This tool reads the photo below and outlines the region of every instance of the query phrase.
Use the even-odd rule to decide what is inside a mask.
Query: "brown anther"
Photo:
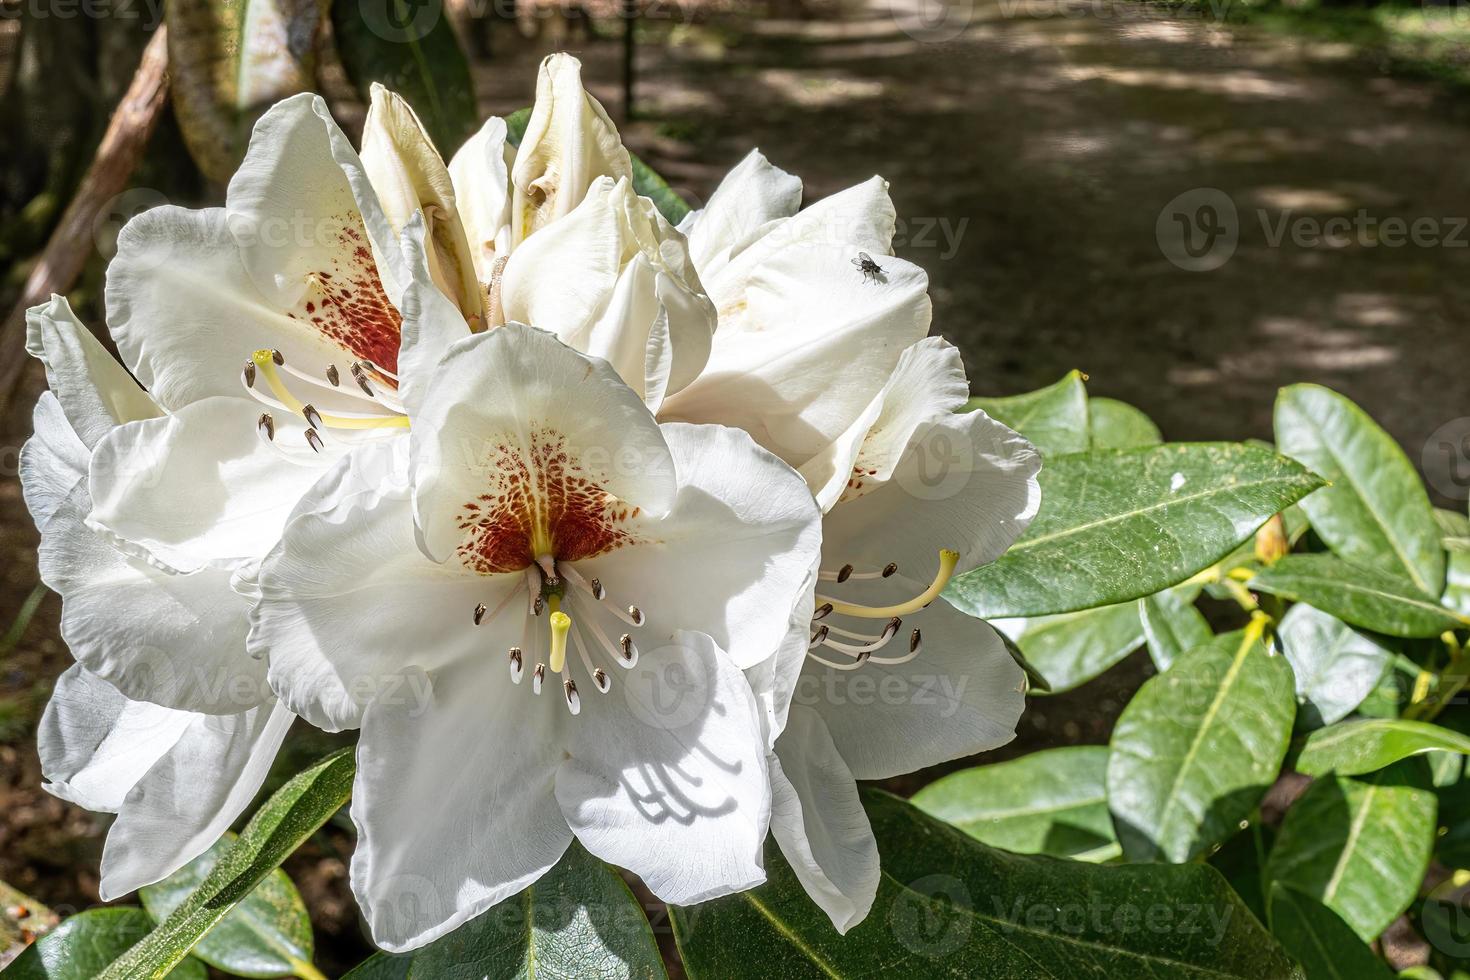
[[[488,607],[483,603],[478,603],[475,608],[473,616],[473,621],[476,626],[480,626]]]
[[[257,426],[259,431],[269,440],[273,440],[275,432],[273,417],[268,413],[262,413],[258,420]]]
[[[305,438],[308,444],[315,452],[319,453],[322,451],[323,441],[315,428],[308,428],[305,432]]]
[[[284,366],[284,358],[282,354],[279,350],[273,349],[271,352],[272,360],[275,365],[280,366]]]
[[[854,566],[850,564],[845,564],[837,574],[836,581],[840,584],[846,582],[854,570]]]
[[[340,374],[336,364],[329,364],[326,370],[326,376],[330,384],[335,387],[340,385]]]
[[[821,620],[831,613],[834,608],[831,602],[826,602],[816,609],[813,615],[813,621]]]
[[[302,412],[303,416],[310,426],[317,428],[321,428],[325,427],[321,416],[312,404],[307,404],[303,406]]]
[[[247,360],[244,365],[243,370],[243,377],[247,387],[253,388],[256,378],[256,363],[252,360]]]
[[[889,562],[882,571],[882,577],[886,578],[895,574],[898,569],[897,563]]]

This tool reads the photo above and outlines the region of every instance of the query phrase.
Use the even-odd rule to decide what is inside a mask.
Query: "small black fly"
[[[861,251],[850,261],[862,273],[865,282],[886,282],[883,268],[876,263],[868,253]]]

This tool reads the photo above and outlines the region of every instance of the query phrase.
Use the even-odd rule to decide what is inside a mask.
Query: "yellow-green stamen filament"
[[[959,559],[959,552],[949,549],[942,549],[939,553],[939,569],[934,579],[925,591],[904,603],[880,607],[876,607],[844,602],[827,596],[817,595],[816,600],[820,606],[830,606],[833,613],[861,618],[879,619],[905,616],[921,610],[938,598],[952,576]]]

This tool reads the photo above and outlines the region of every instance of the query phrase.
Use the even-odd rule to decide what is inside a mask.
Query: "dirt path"
[[[1047,384],[1075,366],[1091,375],[1093,391],[1135,401],[1155,416],[1172,439],[1267,437],[1276,387],[1299,379],[1325,383],[1360,401],[1418,458],[1423,447],[1442,497],[1462,496],[1430,433],[1470,411],[1470,119],[1433,86],[1394,80],[1280,37],[1221,28],[1196,14],[1105,0],[950,0],[952,24],[926,27],[921,16],[936,0],[869,0],[840,21],[735,21],[681,28],[682,45],[643,49],[640,59],[645,122],[629,135],[677,183],[699,196],[753,143],[824,195],[878,171],[889,179],[909,236],[899,253],[927,267],[932,277],[936,328],[963,346],[976,392],[1009,393]],[[1200,221],[1236,231],[1236,251],[1213,271],[1187,271],[1166,258],[1157,232],[1161,213],[1179,196],[1205,264],[1224,257],[1229,236],[1206,237]],[[615,46],[590,51],[589,77],[616,79]],[[1163,241],[1182,258],[1180,219],[1165,215]],[[1313,231],[1347,233],[1313,242]]]

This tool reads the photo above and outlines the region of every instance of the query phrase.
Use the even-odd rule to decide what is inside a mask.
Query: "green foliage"
[[[100,980],[136,980],[163,977],[178,963],[276,868],[349,799],[356,766],[351,751],[344,749],[330,756],[290,780],[266,801],[251,819],[232,847],[220,856],[196,889],[154,929],[100,975]]]
[[[1095,861],[1111,859],[1120,853],[1107,807],[1105,785],[1108,750],[1103,746],[1075,746],[1040,751],[1012,761],[973,768],[943,777],[915,794],[911,802],[924,812],[952,824],[981,842],[1019,854],[1041,854]]]
[[[1002,624],[1015,637],[1014,641],[1034,668],[1046,678],[1053,692],[1067,691],[1097,676],[1124,658],[1144,641],[1136,603],[1122,603],[1075,612]]]
[[[332,3],[330,10],[339,57],[351,81],[365,99],[370,97],[371,84],[377,82],[407,99],[443,157],[447,160],[474,131],[479,119],[469,65],[459,45],[449,18],[442,16],[441,3],[414,3],[409,0],[386,0],[381,4]]]
[[[1317,731],[1308,736],[1294,763],[1296,769],[1309,775],[1320,775],[1330,772],[1348,776],[1374,772],[1407,757],[1437,751],[1446,751],[1463,754],[1470,753],[1470,737],[1433,724],[1401,719],[1364,719],[1337,724]]]
[[[1091,398],[1088,403],[1090,431],[1090,447],[1094,449],[1124,449],[1160,444],[1163,440],[1160,430],[1147,415],[1132,405],[1111,398]]]
[[[130,907],[89,909],[67,919],[20,954],[4,971],[5,980],[93,980],[114,960],[146,935],[153,925],[149,917],[142,909]],[[172,980],[205,980],[206,970],[198,960],[186,957],[164,974]]]
[[[1089,409],[1086,390],[1080,372],[1074,370],[1053,385],[1027,393],[1013,396],[972,398],[964,407],[965,411],[980,410],[1026,437],[1045,458],[1084,451],[1089,448]]]
[[[1270,656],[1252,629],[1242,634],[1225,634],[1181,656],[1167,671],[1145,683],[1125,709],[1113,732],[1107,773],[1108,799],[1125,855],[1131,860],[1185,861],[1208,852],[1234,834],[1257,805],[1276,775],[1288,745],[1294,713],[1291,672],[1282,658]]]
[[[1360,778],[1330,775],[1319,778],[1288,811],[1265,871],[1268,879],[1292,887],[1335,911],[1365,943],[1375,938],[1413,901],[1428,863],[1436,825],[1436,798],[1430,787],[1428,771],[1422,760],[1409,760]]]
[[[290,878],[277,867],[193,946],[192,955],[226,972],[245,977],[276,977],[297,975],[313,959],[314,939],[307,909]],[[203,882],[225,854],[235,845],[237,838],[232,834],[225,836],[208,851],[165,880],[140,890],[140,898],[154,922],[165,921]]]
[[[1081,976],[1201,978],[1291,978],[1302,976],[1216,872],[1205,865],[1101,866],[1041,856],[1016,855],[987,846],[882,792],[866,791],[864,800],[879,846],[884,871],[873,910],[864,922],[840,937],[823,914],[806,900],[794,876],[774,849],[767,849],[768,883],[752,891],[673,912],[676,939],[691,979],[748,975],[754,963],[768,976],[867,977],[880,965],[885,975],[970,977],[976,980]]]
[[[1365,946],[1360,943],[1350,928],[1335,912],[1311,898],[1274,881],[1269,894],[1268,915],[1272,931],[1286,949],[1304,966],[1308,980],[1347,978],[1355,980],[1391,980],[1393,972]]]
[[[1102,450],[1056,457],[1041,470],[1042,509],[1025,534],[999,559],[955,580],[946,593],[965,612],[982,617],[1047,615],[1138,599],[1178,584],[1232,551],[1272,515],[1319,487],[1322,481],[1295,462],[1253,445],[1218,443],[1175,443],[1130,450]]]
[[[1335,723],[1359,706],[1376,688],[1392,660],[1392,651],[1374,638],[1351,628],[1341,621],[1306,604],[1292,606],[1280,622],[1278,635],[1282,651],[1292,667],[1300,702],[1299,723],[1312,727]]]
[[[1138,600],[1138,610],[1149,653],[1159,670],[1166,670],[1183,652],[1207,643],[1212,635],[1209,625],[1194,603],[1199,589],[1182,589],[1163,592]]]
[[[1403,580],[1369,567],[1353,564],[1334,555],[1322,554],[1287,555],[1272,567],[1262,570],[1250,580],[1250,587],[1284,598],[1307,603],[1352,625],[1397,637],[1432,637],[1470,624],[1469,619],[1444,607]]]

